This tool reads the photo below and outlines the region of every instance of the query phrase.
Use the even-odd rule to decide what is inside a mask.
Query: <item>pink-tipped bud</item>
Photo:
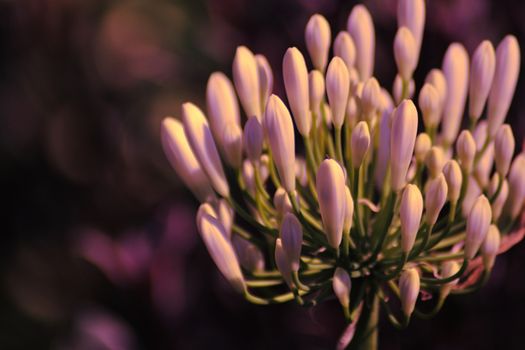
[[[464,250],[466,259],[471,259],[475,256],[486,236],[492,219],[492,213],[490,203],[484,195],[480,195],[474,203],[467,219],[466,228],[466,234]]]
[[[419,133],[416,139],[414,152],[416,160],[420,164],[424,162],[428,153],[432,147],[432,142],[428,134],[426,133]]]
[[[341,128],[344,120],[349,93],[349,75],[348,70],[344,62],[341,58],[336,56],[330,62],[326,76],[326,90],[332,113],[332,123],[337,128]]]
[[[317,114],[317,120],[320,120],[322,116],[320,115],[321,113],[320,107],[324,97],[325,91],[325,83],[323,74],[319,70],[314,70],[309,73],[309,99],[310,109],[312,112]]]
[[[255,56],[258,70],[259,82],[259,88],[261,95],[260,105],[263,109],[266,107],[267,101],[272,92],[273,88],[273,73],[270,65],[267,59],[264,55],[258,54]]]
[[[235,123],[240,126],[240,116],[238,103],[233,85],[226,75],[220,72],[214,72],[208,79],[206,91],[206,100],[210,127],[215,140],[222,146],[221,141],[224,124]]]
[[[260,89],[258,68],[255,56],[246,46],[239,46],[236,51],[233,62],[233,66],[232,70],[233,74],[233,78],[236,90],[242,105],[245,112],[248,117],[255,116],[260,119],[261,118],[260,97],[261,95],[259,89]]]
[[[513,133],[511,127],[507,124],[503,124],[500,128],[496,134],[494,143],[495,151],[495,159],[496,169],[500,176],[505,177],[508,173],[514,152],[515,146],[515,141]]]
[[[303,232],[301,224],[295,215],[291,213],[286,213],[281,224],[280,235],[282,240],[282,244],[289,261],[291,270],[294,271],[299,271],[301,250],[303,236]]]
[[[236,253],[239,261],[242,267],[248,271],[253,272],[263,272],[265,265],[264,256],[259,248],[250,242],[243,238],[235,234],[232,239],[232,243]]]
[[[370,144],[370,134],[367,122],[362,121],[357,124],[352,132],[351,141],[352,164],[354,168],[359,168],[367,154]]]
[[[486,236],[481,247],[481,252],[483,259],[484,266],[486,270],[490,270],[494,265],[497,254],[499,249],[500,243],[500,232],[496,225],[490,225]]]
[[[414,244],[420,225],[423,209],[423,198],[419,189],[416,185],[408,184],[405,188],[401,199],[400,208],[401,234],[401,243],[402,251],[406,253],[410,252]]]
[[[372,77],[365,82],[361,96],[361,107],[366,119],[369,120],[373,119],[377,110],[381,107],[382,98],[381,89],[378,82],[376,78]]]
[[[402,273],[399,279],[399,285],[401,305],[402,310],[406,317],[410,317],[414,310],[416,304],[420,289],[420,277],[418,271],[414,268],[409,268]]]
[[[440,109],[438,113],[438,125],[441,120],[443,109],[447,95],[447,83],[444,73],[439,69],[432,69],[427,75],[425,79],[425,83],[431,84],[436,90],[438,94],[439,98],[439,105]]]
[[[413,35],[407,27],[400,27],[398,30],[394,40],[394,56],[398,69],[399,74],[404,81],[407,82],[411,80],[414,71],[417,65],[418,57],[418,51],[417,44]]]
[[[374,67],[375,45],[375,32],[371,16],[369,12],[364,5],[357,5],[353,7],[347,22],[347,29],[355,44],[356,52],[356,60],[355,64],[362,82],[372,76]]]
[[[308,136],[311,128],[311,116],[309,108],[309,90],[308,73],[303,55],[297,48],[291,47],[286,52],[283,59],[283,76],[287,98],[297,127],[301,135]]]
[[[447,182],[448,194],[447,196],[449,201],[452,203],[456,203],[458,201],[460,194],[463,178],[461,170],[459,164],[454,160],[448,160],[443,169],[443,173]]]
[[[252,161],[257,161],[260,157],[262,153],[263,144],[264,140],[264,136],[262,126],[259,121],[256,117],[250,117],[246,123],[244,127],[244,146],[247,157]]]
[[[401,0],[398,2],[397,15],[398,27],[407,27],[413,35],[417,46],[418,57],[422,41],[426,12],[425,5],[425,0]]]
[[[481,115],[487,98],[492,84],[495,70],[496,62],[495,52],[492,44],[487,39],[481,43],[473,54],[470,75],[469,100],[469,115],[471,119],[477,121]]]
[[[501,215],[504,206],[509,194],[509,188],[508,181],[504,180],[501,186],[501,189],[498,195],[491,204],[493,220],[495,222],[497,222]],[[492,178],[488,188],[488,193],[490,197],[494,196],[496,193],[499,185],[499,181],[500,177],[496,172]]]
[[[464,129],[460,134],[457,140],[456,145],[456,151],[462,168],[466,174],[470,174],[472,170],[475,154],[476,156],[476,143],[470,131]]]
[[[284,248],[282,242],[281,238],[277,238],[275,244],[275,257],[274,255],[276,265],[284,280],[289,287],[293,288],[294,285],[292,281],[292,273],[290,264]]]
[[[354,42],[352,38],[349,33],[345,31],[341,31],[337,36],[334,42],[333,51],[334,49],[334,56],[338,56],[342,58],[349,70],[354,67],[355,62],[356,58],[356,50]]]
[[[445,279],[454,276],[460,269],[460,265],[455,261],[444,261],[441,267],[441,277]],[[441,292],[442,298],[448,296],[453,286],[457,285],[458,281],[459,283],[459,278],[445,284],[441,286]]]
[[[447,199],[448,187],[445,177],[441,172],[438,176],[431,180],[430,180],[426,189],[425,198],[425,209],[426,207],[425,218],[427,225],[434,225]]]
[[[305,35],[305,42],[314,67],[322,72],[326,67],[330,45],[331,37],[331,33],[329,24],[325,17],[319,14],[314,14],[309,20],[306,26]]]
[[[349,307],[350,301],[351,284],[351,280],[349,275],[346,270],[338,266],[335,270],[332,282],[332,285],[334,292],[340,303],[344,307]]]
[[[243,137],[242,130],[237,123],[232,122],[223,126],[222,139],[222,146],[224,157],[230,166],[236,169],[240,168],[242,160],[243,141]]]
[[[345,216],[343,228],[343,231],[347,233],[350,232],[352,226],[354,209],[354,204],[352,196],[349,188],[346,185],[345,190],[346,201],[345,212]]]
[[[426,129],[432,129],[436,127],[439,123],[441,115],[442,108],[440,104],[440,97],[437,90],[433,85],[429,83],[425,83],[419,94],[419,106],[422,111],[424,124]]]
[[[439,146],[433,146],[427,154],[425,159],[425,163],[429,172],[430,178],[434,178],[440,174],[444,165],[445,161],[446,161],[445,156],[443,149]]]

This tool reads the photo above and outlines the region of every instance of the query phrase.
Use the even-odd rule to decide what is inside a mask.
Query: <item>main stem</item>
[[[350,343],[348,349],[351,350],[378,350],[378,332],[380,307],[378,295],[374,292],[374,298],[371,305],[364,305],[360,318],[358,322],[354,339]]]

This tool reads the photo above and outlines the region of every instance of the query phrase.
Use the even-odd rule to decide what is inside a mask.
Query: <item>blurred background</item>
[[[136,350],[141,349],[332,349],[345,324],[335,300],[308,311],[291,305],[264,307],[252,306],[235,294],[216,269],[196,232],[194,216],[198,203],[181,184],[165,158],[159,142],[159,123],[165,115],[180,116],[180,103],[190,100],[203,107],[207,77],[218,69],[231,76],[231,64],[236,46],[243,44],[268,57],[276,76],[275,91],[282,95],[281,58],[288,46],[297,46],[306,53],[303,32],[307,20],[316,11],[328,17],[334,35],[343,28],[354,1],[321,0],[0,0],[0,197],[3,204],[0,240],[0,349]],[[380,349],[523,349],[525,338],[523,319],[525,312],[525,243],[498,259],[491,280],[481,292],[463,297],[451,297],[440,314],[432,321],[414,320],[406,331],[398,332],[382,319]],[[514,33],[525,47],[525,1],[446,0],[427,2],[427,20],[420,62],[415,77],[418,88],[430,68],[439,67],[449,42],[463,42],[470,54],[485,37],[496,45],[506,33]],[[390,88],[396,71],[391,47],[396,30],[396,1],[364,0],[372,15],[376,29],[377,43],[375,72],[383,86]],[[523,68],[509,118],[520,146],[525,134],[525,80]]]

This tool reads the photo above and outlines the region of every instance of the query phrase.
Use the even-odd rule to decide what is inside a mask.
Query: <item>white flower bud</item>
[[[232,122],[223,126],[222,138],[222,145],[224,157],[230,166],[237,169],[241,166],[242,158],[243,142],[243,136],[242,131],[240,127],[237,123]]]
[[[441,277],[444,279],[454,276],[460,269],[460,265],[455,261],[449,261],[442,262],[441,271]],[[459,278],[456,279],[441,286],[441,291],[442,297],[448,296],[453,286],[457,285]]]
[[[467,95],[469,68],[469,60],[468,55],[465,49],[461,44],[453,43],[448,48],[444,57],[442,70],[446,78],[447,86],[447,97],[445,101],[442,119],[442,136],[445,144],[452,144],[458,133],[462,118]]]
[[[294,214],[290,213],[286,213],[281,224],[280,235],[285,253],[288,258],[290,265],[291,271],[298,271],[300,266],[300,260],[302,241],[303,237],[303,233],[301,224]]]
[[[488,40],[484,40],[477,48],[473,55],[472,59],[470,75],[469,100],[469,117],[473,120],[478,120],[481,115],[491,87],[493,81],[496,63],[495,51],[492,44]]]
[[[499,249],[500,243],[500,232],[496,225],[490,225],[486,236],[481,246],[481,252],[483,259],[484,266],[486,270],[490,270],[494,265],[497,254]]]
[[[191,147],[202,168],[207,175],[213,187],[222,197],[229,197],[229,187],[225,176],[220,158],[211,132],[209,128],[208,123],[203,113],[198,107],[191,103],[184,103],[182,106],[183,121],[185,133]]]
[[[423,208],[423,199],[420,190],[416,185],[408,184],[404,189],[400,204],[401,237],[401,243],[402,251],[406,253],[410,252],[414,244],[421,220]]]
[[[467,185],[467,189],[464,197],[462,200],[462,215],[465,219],[469,214],[472,208],[474,203],[478,197],[482,194],[482,190],[479,186],[477,181],[473,176],[469,176]]]
[[[440,109],[438,113],[438,125],[441,120],[443,108],[447,97],[447,82],[445,77],[443,73],[440,69],[433,69],[426,75],[425,83],[431,84],[436,90],[438,94],[439,98],[439,107]]]
[[[448,187],[445,177],[442,172],[438,176],[431,180],[430,180],[426,189],[425,198],[425,219],[428,225],[434,225],[447,199]]]
[[[308,73],[303,55],[296,47],[290,47],[286,52],[283,59],[283,76],[287,98],[297,127],[301,135],[308,136],[311,128],[311,116],[309,108],[309,98]]]
[[[208,197],[214,193],[207,176],[202,169],[189,144],[185,134],[184,129],[180,121],[170,117],[166,117],[162,122],[161,133],[161,139],[164,152],[171,165],[184,183],[200,201],[204,201]]]
[[[410,31],[414,37],[416,43],[417,49],[417,55],[419,58],[419,53],[421,46],[423,35],[425,20],[425,12],[426,14],[425,4],[424,0],[401,0],[398,2],[397,15],[398,27],[407,27]]]
[[[484,195],[480,195],[476,200],[473,205],[467,218],[466,227],[466,234],[464,250],[466,258],[471,259],[475,256],[486,236],[492,219],[492,215],[490,203]]]
[[[403,81],[400,75],[398,74],[397,74],[394,80],[393,87],[393,94],[394,100],[397,106],[399,104],[403,101],[401,101],[403,90]],[[411,99],[414,94],[415,88],[415,83],[413,79],[411,79],[408,86],[408,95],[403,97],[406,99]]]
[[[374,117],[374,113],[380,108],[382,100],[381,89],[378,82],[376,78],[372,77],[365,82],[361,96],[361,107],[363,112],[368,120],[373,119],[370,117]]]
[[[500,217],[505,203],[508,197],[509,193],[509,188],[508,181],[504,180],[501,186],[501,189],[498,195],[492,203],[491,205],[492,211],[493,221],[496,222],[498,221]],[[489,185],[488,192],[490,198],[495,195],[496,192],[499,185],[499,176],[496,172],[493,176]]]
[[[291,273],[292,273],[290,264],[285,250],[284,250],[281,238],[277,238],[275,244],[275,262],[278,269],[287,285],[291,288],[293,288],[293,285]]]
[[[499,129],[496,135],[494,143],[495,151],[495,160],[497,172],[503,177],[507,175],[512,159],[515,147],[515,141],[511,127],[507,124],[503,124]]]
[[[433,85],[429,83],[425,83],[419,94],[419,106],[422,112],[424,124],[426,129],[431,129],[437,127],[440,121],[442,108],[440,105],[440,98],[439,94],[437,90]]]
[[[325,18],[319,14],[314,14],[309,20],[306,26],[305,35],[305,42],[314,67],[323,72],[326,67],[330,45],[331,37],[331,32],[329,24]]]
[[[432,147],[432,142],[428,134],[426,133],[419,133],[416,139],[414,152],[416,160],[420,164],[424,162],[428,153]]]
[[[266,106],[268,98],[272,92],[273,88],[273,73],[270,65],[268,61],[264,55],[258,54],[255,57],[257,65],[258,70],[259,82],[259,88],[261,95],[260,107],[264,109]]]
[[[210,127],[215,140],[222,146],[222,138],[221,140],[224,125],[231,123],[235,123],[240,126],[240,116],[238,103],[233,85],[226,75],[220,72],[214,72],[208,79],[206,91],[206,100]]]
[[[335,39],[333,48],[334,52],[334,56],[337,56],[342,58],[349,70],[354,67],[355,62],[356,58],[356,50],[354,42],[352,38],[349,33],[345,31],[341,31]]]
[[[475,154],[476,156],[476,144],[471,132],[467,130],[463,130],[459,135],[456,144],[456,152],[462,168],[466,174],[470,174],[472,170]]]
[[[213,261],[214,261],[220,271],[238,292],[243,293],[246,288],[244,280],[237,257],[231,243],[227,238],[223,225],[215,218],[209,215],[203,215],[200,219],[199,227],[201,236]]]
[[[420,277],[418,271],[414,268],[409,268],[402,273],[399,279],[399,285],[401,305],[403,313],[408,317],[413,313],[416,304],[420,289]]]
[[[373,72],[375,56],[375,33],[372,19],[369,12],[364,5],[359,4],[353,7],[347,22],[347,30],[354,41],[356,50],[356,60],[355,65],[359,73],[360,79],[363,81],[372,76]]]
[[[280,187],[279,187],[274,194],[273,201],[274,206],[279,216],[283,216],[287,213],[289,212],[293,212],[293,208],[287,192],[286,192],[284,188]]]
[[[398,30],[394,40],[394,56],[398,69],[399,74],[404,81],[410,81],[413,73],[417,65],[418,55],[417,43],[416,42],[413,35],[407,27],[400,27]]]
[[[525,154],[521,153],[514,160],[511,166],[508,178],[509,186],[509,194],[506,205],[506,211],[513,220],[521,213],[523,206],[525,198]]]
[[[256,246],[250,242],[244,239],[237,235],[232,237],[232,243],[236,253],[239,261],[242,267],[251,272],[260,272],[264,271],[265,262],[264,261],[264,257],[260,249]]]
[[[456,203],[459,198],[460,194],[461,187],[463,179],[462,173],[459,164],[454,160],[452,159],[447,162],[443,168],[443,173],[445,177],[447,183],[448,191],[448,196],[447,194],[448,200],[452,203]]]
[[[316,186],[320,211],[322,219],[323,227],[329,243],[331,247],[338,248],[342,238],[342,232],[344,224],[346,204],[345,181],[345,177],[341,167],[334,159],[325,159],[319,167],[316,177]]]
[[[354,209],[354,204],[352,196],[349,188],[346,185],[345,190],[346,201],[345,212],[345,217],[343,231],[345,232],[349,232],[352,226]]]
[[[256,117],[250,117],[245,124],[244,129],[243,141],[245,150],[247,156],[251,161],[255,161],[259,159],[262,153],[264,138],[262,126],[259,121]]]
[[[255,116],[259,119],[261,118],[260,97],[259,73],[257,63],[254,55],[246,46],[239,46],[234,57],[232,70],[235,87],[240,100],[247,117]]]
[[[487,117],[489,125],[490,136],[493,137],[499,128],[503,123],[511,103],[519,74],[520,66],[520,49],[517,39],[512,35],[507,35],[498,46],[496,52],[496,67],[493,82],[489,96]]]
[[[425,162],[431,178],[434,178],[440,174],[443,168],[445,161],[446,161],[445,156],[443,149],[439,146],[433,146],[426,155]]]
[[[269,142],[277,169],[283,186],[289,193],[295,190],[295,147],[294,130],[292,120],[288,110],[280,98],[275,95],[271,95],[269,99],[264,120],[265,122],[265,127]]]
[[[351,284],[351,280],[349,275],[346,270],[338,266],[335,270],[332,282],[332,286],[334,291],[334,293],[343,307],[349,307],[350,301]]]
[[[349,75],[348,70],[344,62],[341,58],[336,56],[331,60],[327,70],[326,79],[326,90],[332,113],[332,119],[333,125],[337,128],[341,128],[344,121],[345,113],[349,95]]]
[[[390,158],[391,172],[391,183],[393,191],[399,191],[405,186],[407,172],[412,158],[417,132],[418,118],[417,111],[412,101],[408,100],[404,100],[397,109],[392,121],[391,140],[391,154]]]
[[[357,124],[352,132],[351,141],[352,167],[359,168],[367,154],[370,144],[370,134],[367,122],[362,121]]]
[[[324,97],[325,89],[325,83],[323,74],[317,70],[312,70],[309,74],[309,96],[310,110],[317,114],[318,121],[321,119],[320,110],[320,106],[322,101]]]

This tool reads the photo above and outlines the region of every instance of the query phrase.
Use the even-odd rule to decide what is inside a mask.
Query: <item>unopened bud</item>
[[[331,37],[331,33],[329,24],[326,19],[326,18],[319,14],[314,14],[309,20],[306,26],[305,35],[305,42],[314,67],[320,71],[324,71],[327,63]]]
[[[291,267],[285,250],[284,250],[281,238],[277,238],[275,244],[275,262],[278,269],[287,285],[291,288],[293,288],[292,275]]]
[[[206,91],[206,98],[209,121],[210,127],[215,140],[222,146],[221,141],[224,125],[231,123],[235,123],[240,126],[240,116],[238,103],[233,85],[226,75],[220,72],[214,72],[208,79]]]
[[[262,153],[263,144],[264,138],[262,126],[259,121],[256,117],[250,117],[245,124],[244,129],[244,146],[247,156],[251,161],[255,161],[259,159]]]
[[[414,152],[416,160],[420,164],[424,162],[428,153],[432,147],[432,142],[428,134],[426,133],[419,133],[416,139]]]
[[[246,46],[239,46],[236,51],[233,63],[233,78],[236,90],[244,110],[248,117],[255,116],[260,119],[261,117],[260,99],[258,66],[254,55]]]
[[[351,227],[352,227],[354,208],[354,204],[352,196],[349,188],[346,185],[345,190],[346,201],[345,214],[344,225],[343,229],[346,233],[350,232]]]
[[[237,123],[232,122],[223,126],[222,140],[222,144],[223,152],[225,159],[231,167],[236,169],[240,167],[242,160],[243,140],[243,136],[242,131],[240,127]]]
[[[422,111],[424,124],[427,130],[435,128],[439,123],[441,116],[441,112],[442,108],[440,105],[440,97],[437,90],[433,85],[429,83],[425,83],[419,94],[419,106]]]
[[[334,292],[340,303],[344,307],[349,307],[350,301],[351,284],[351,280],[349,275],[346,270],[338,266],[335,270],[332,282],[332,285]]]
[[[486,236],[492,219],[492,215],[490,203],[483,194],[476,199],[468,216],[466,224],[466,234],[464,251],[465,253],[465,258],[471,259],[475,256]]]
[[[357,124],[352,132],[351,141],[352,162],[353,168],[359,168],[367,154],[370,144],[370,134],[367,122],[362,121]]]
[[[402,251],[406,253],[410,252],[414,244],[421,220],[423,208],[423,199],[420,191],[418,187],[409,183],[405,188],[401,199],[400,208],[401,234],[401,243]]]
[[[431,226],[435,224],[440,213],[447,199],[448,187],[445,177],[441,172],[437,177],[429,181],[428,185],[426,189],[425,198],[425,209],[426,207],[425,218],[427,224]]]
[[[491,205],[492,211],[493,221],[496,222],[500,217],[504,206],[509,194],[509,188],[508,181],[504,180],[501,186],[501,190],[497,196],[493,201]],[[495,173],[492,178],[488,188],[488,193],[491,199],[495,195],[498,189],[500,179],[499,174]]]
[[[474,174],[480,186],[484,189],[488,184],[490,179],[490,175],[494,164],[494,157],[495,153],[494,148],[494,144],[492,141],[488,146],[475,165]]]
[[[436,90],[438,94],[439,98],[439,105],[440,109],[438,114],[439,116],[438,118],[441,122],[443,108],[447,97],[447,83],[444,73],[439,69],[432,69],[427,75],[425,79],[425,83],[431,84]]]
[[[301,186],[306,187],[308,182],[308,171],[306,162],[304,158],[300,157],[296,157],[295,168],[296,178],[299,183]]]
[[[443,168],[443,173],[447,182],[448,194],[447,196],[449,201],[452,203],[456,203],[458,201],[460,194],[463,178],[461,170],[459,164],[453,159],[448,161]]]
[[[425,15],[426,11],[425,6],[425,0],[401,0],[398,2],[397,15],[398,27],[407,27],[413,35],[416,42],[418,57],[422,41],[424,27],[425,21]]]
[[[462,200],[462,217],[467,218],[477,198],[482,194],[482,190],[479,186],[477,181],[474,176],[469,176],[466,181],[468,181],[467,185],[467,189],[465,195]]]
[[[500,176],[505,177],[509,170],[513,155],[515,147],[515,141],[511,127],[507,124],[503,124],[500,128],[496,134],[494,143],[495,151],[495,159],[496,169]]]
[[[372,19],[369,12],[364,5],[357,5],[353,7],[347,22],[347,29],[355,44],[356,52],[356,60],[355,65],[359,73],[360,79],[363,81],[372,76],[374,66],[375,46],[375,33]]]
[[[381,89],[378,82],[376,78],[372,77],[365,82],[361,96],[361,104],[362,110],[368,120],[373,119],[370,117],[373,117],[375,112],[381,107],[381,100],[382,96],[381,93]]]
[[[317,120],[320,120],[322,116],[320,115],[321,113],[320,107],[325,93],[325,83],[323,74],[319,70],[314,70],[309,73],[309,97],[310,109],[313,113],[317,113]]]
[[[399,279],[399,283],[400,297],[402,310],[406,317],[410,317],[414,310],[416,304],[420,289],[420,277],[418,271],[414,268],[409,268],[402,273]]]
[[[511,166],[508,178],[509,186],[509,194],[508,199],[506,205],[506,212],[510,215],[511,219],[515,219],[521,212],[525,199],[525,154],[521,153],[514,160]]]
[[[284,214],[283,220],[281,224],[280,236],[282,241],[283,248],[289,261],[290,265],[292,271],[299,271],[301,250],[303,235],[302,227],[301,224],[295,215],[291,213]]]
[[[454,276],[460,269],[460,265],[455,261],[444,261],[441,267],[441,277],[445,279]],[[442,298],[448,296],[453,286],[457,285],[459,278],[445,284],[441,288],[441,292]]]
[[[477,121],[481,115],[493,81],[496,63],[495,51],[492,44],[488,40],[484,40],[477,48],[473,55],[470,76],[469,99],[469,116],[472,120]]]
[[[260,249],[256,246],[250,242],[243,238],[235,234],[232,239],[232,243],[236,253],[239,261],[242,267],[251,272],[262,272],[265,266],[264,257]]]
[[[462,168],[466,174],[470,174],[472,170],[475,154],[476,156],[476,144],[471,132],[467,130],[463,130],[460,134],[457,140],[456,145],[456,151]]]
[[[341,31],[335,39],[333,48],[334,52],[334,56],[338,56],[342,58],[349,70],[354,67],[355,62],[356,58],[356,50],[354,42],[352,38],[349,33],[345,31]]]
[[[490,225],[486,236],[481,247],[481,252],[483,259],[484,266],[486,270],[491,270],[494,265],[496,257],[498,253],[501,238],[500,237],[500,231],[496,225]]]
[[[404,81],[407,82],[411,80],[414,71],[417,65],[418,55],[418,51],[417,44],[410,30],[406,27],[400,27],[398,30],[394,40],[394,56],[398,69],[399,74]]]
[[[273,73],[270,65],[267,59],[264,55],[259,54],[255,55],[258,70],[259,82],[259,88],[261,95],[261,99],[260,104],[261,108],[265,108],[269,97],[272,92],[273,88]]]
[[[295,47],[291,47],[286,52],[283,59],[283,76],[287,98],[297,127],[301,135],[308,136],[310,131],[312,122],[309,107],[309,97],[308,74],[304,58],[300,51]]]
[[[273,202],[274,206],[279,216],[284,216],[286,213],[294,211],[290,200],[288,194],[284,188],[280,187],[274,192]]]
[[[425,159],[425,163],[429,172],[430,178],[434,178],[440,174],[443,168],[445,161],[445,155],[443,149],[439,146],[433,146],[427,154]]]
[[[330,62],[326,76],[326,90],[332,113],[332,123],[337,128],[341,128],[344,121],[345,113],[349,95],[349,75],[348,70],[344,62],[341,58],[336,56]]]

